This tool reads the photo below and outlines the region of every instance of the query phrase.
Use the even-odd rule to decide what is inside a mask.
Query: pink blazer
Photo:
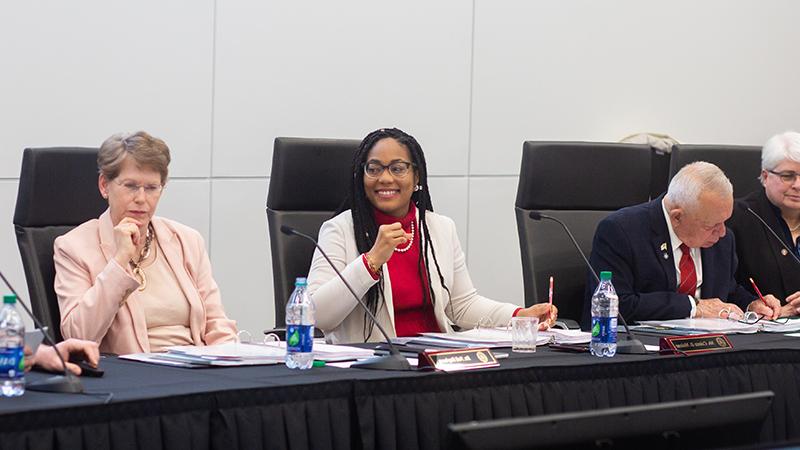
[[[139,282],[112,258],[116,251],[111,218],[108,210],[98,218],[87,221],[54,241],[55,291],[58,297],[61,317],[61,331],[64,338],[78,338],[99,342],[101,351],[124,354],[150,351],[145,314],[137,299]],[[202,236],[195,230],[177,222],[153,216],[152,224],[164,254],[190,304],[190,329],[194,345],[209,345],[236,339],[237,330],[234,322],[227,317],[222,306],[218,287],[212,276],[211,267]]]

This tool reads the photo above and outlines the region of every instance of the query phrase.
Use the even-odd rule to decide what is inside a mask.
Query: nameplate
[[[732,350],[733,346],[725,334],[715,333],[713,334],[707,334],[687,336],[668,336],[660,338],[660,351],[684,354],[691,354],[708,352],[722,350]]]
[[[494,354],[488,348],[474,348],[472,349],[438,350],[427,350],[419,354],[418,367],[447,371],[458,371],[500,366]]]

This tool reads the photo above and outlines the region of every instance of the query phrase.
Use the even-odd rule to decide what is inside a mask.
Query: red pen
[[[749,280],[751,283],[755,291],[758,295],[761,300],[765,305],[769,307],[769,305],[767,302],[764,298],[761,292],[754,281],[752,277],[750,277]]]

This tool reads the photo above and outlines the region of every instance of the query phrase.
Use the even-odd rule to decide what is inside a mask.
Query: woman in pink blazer
[[[197,231],[174,221],[154,216],[158,202],[166,184],[170,159],[169,149],[163,141],[142,131],[131,134],[117,134],[105,140],[98,153],[99,178],[98,185],[102,196],[108,200],[109,208],[98,218],[87,222],[54,241],[54,260],[56,269],[55,290],[58,296],[61,315],[61,331],[64,337],[92,340],[99,343],[101,351],[121,354],[160,351],[171,345],[209,345],[237,339],[235,323],[227,317],[222,306],[218,287],[212,276],[210,263],[202,237]]]

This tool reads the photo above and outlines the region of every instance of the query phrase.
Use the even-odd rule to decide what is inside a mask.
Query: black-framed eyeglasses
[[[386,169],[388,169],[390,174],[394,177],[400,179],[406,177],[409,173],[414,164],[406,161],[394,161],[387,166],[375,161],[369,161],[364,166],[364,172],[367,177],[372,178],[377,178],[381,176]]]
[[[768,172],[779,177],[782,182],[786,184],[793,184],[797,178],[800,174],[796,172],[790,171],[777,172],[772,170],[768,170]]]

